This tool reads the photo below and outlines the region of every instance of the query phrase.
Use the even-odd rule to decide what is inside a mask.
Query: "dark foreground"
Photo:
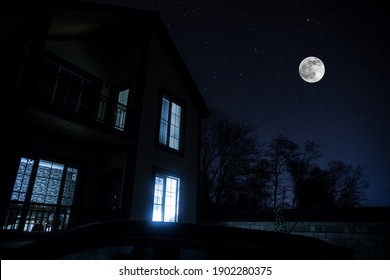
[[[123,259],[217,259],[225,260],[260,259],[312,259],[316,260],[327,259],[331,260],[342,259],[354,259],[354,253],[352,249],[327,243],[318,239],[290,234],[211,225],[194,224],[138,222],[121,220],[88,224],[58,233],[49,235],[16,248],[1,249],[1,259],[112,259],[116,260]]]

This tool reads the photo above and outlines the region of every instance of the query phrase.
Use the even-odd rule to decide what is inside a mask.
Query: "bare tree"
[[[273,206],[275,209],[278,205],[278,196],[282,193],[283,204],[285,200],[286,189],[286,185],[283,186],[282,182],[285,176],[288,176],[289,166],[289,162],[294,158],[298,157],[299,146],[295,143],[291,141],[285,136],[279,135],[278,137],[272,140],[272,141],[268,146],[267,156],[270,164],[272,181],[274,192],[273,202]]]
[[[218,207],[235,205],[241,209],[254,209],[272,207],[276,209],[280,207],[284,208],[291,202],[294,207],[352,207],[361,205],[365,199],[364,189],[370,185],[364,178],[363,170],[360,166],[354,167],[345,164],[341,161],[332,161],[325,171],[318,167],[318,160],[322,156],[319,150],[319,145],[312,141],[306,141],[302,151],[299,146],[284,136],[280,135],[269,143],[264,151],[252,134],[256,128],[248,122],[233,120],[230,116],[212,109],[211,117],[204,122],[202,128],[200,166],[201,174],[200,203],[216,205]],[[289,199],[288,195],[291,187],[294,195],[293,199]]]
[[[258,144],[255,138],[251,135],[256,127],[244,121],[237,121],[225,114],[212,109],[210,118],[203,123],[202,131],[201,150],[201,171],[203,199],[215,203],[218,207],[230,203],[234,199],[231,197],[237,193],[238,186],[243,179],[242,177],[248,175],[256,162],[258,150]]]
[[[303,151],[290,158],[288,165],[292,180],[294,197],[293,202],[293,207],[297,207],[302,190],[302,186],[306,184],[306,182],[310,176],[313,169],[317,167],[318,160],[322,155],[319,150],[319,145],[313,141],[306,140]]]
[[[369,183],[364,178],[363,168],[359,165],[355,167],[348,165],[341,161],[334,160],[329,163],[328,172],[328,188],[333,195],[334,201],[337,207],[352,207],[361,206],[363,202],[366,198],[364,190],[369,187]]]
[[[264,209],[268,208],[271,204],[272,198],[271,179],[270,164],[268,160],[261,157],[260,159],[250,174],[246,177],[246,181],[244,187],[245,188],[241,193],[241,204],[245,204],[241,207],[243,208],[253,210]]]

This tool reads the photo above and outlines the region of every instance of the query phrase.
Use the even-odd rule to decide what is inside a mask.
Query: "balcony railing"
[[[128,107],[118,102],[115,102],[111,99],[104,95],[100,95],[99,103],[97,112],[96,117],[96,121],[106,124],[109,126],[121,131],[124,131],[127,111]]]
[[[40,98],[51,104],[77,114],[85,114],[93,115],[94,109],[94,103],[97,97],[100,93],[100,83],[98,79],[75,67],[75,69],[71,69],[49,58],[45,60],[43,70],[38,87],[38,91]]]
[[[54,112],[58,112],[55,108],[59,108],[61,112],[77,116],[91,124],[96,123],[104,124],[108,127],[114,128],[119,131],[125,131],[125,125],[128,107],[114,98],[101,94],[101,89],[102,81],[83,70],[49,53],[47,58],[45,59],[44,66],[38,86],[38,95],[40,102],[44,101],[45,107],[52,108]]]
[[[5,221],[2,230],[12,230],[26,232],[31,232],[40,233],[64,230],[68,227],[71,207],[43,204],[30,203],[29,205],[19,202],[11,203],[8,209]]]

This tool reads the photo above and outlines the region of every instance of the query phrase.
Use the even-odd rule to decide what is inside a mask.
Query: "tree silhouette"
[[[316,208],[317,209],[331,208],[335,207],[334,197],[330,190],[328,186],[328,176],[329,172],[323,170],[318,167],[314,167],[309,173],[307,177],[300,183],[299,188],[299,194],[297,197],[297,208],[310,209]]]
[[[281,193],[282,197],[282,203],[284,203],[285,195],[284,197],[285,192],[284,191],[286,186],[284,184],[284,190],[281,189],[282,183],[289,171],[289,162],[298,156],[299,146],[295,143],[291,141],[285,136],[279,135],[277,138],[273,139],[271,143],[268,145],[268,149],[266,154],[270,164],[270,169],[272,181],[273,189],[273,207],[278,207],[278,197]]]
[[[327,180],[328,184],[328,188],[332,194],[335,203],[337,207],[351,207],[362,206],[363,202],[366,198],[364,191],[368,186],[369,188],[369,183],[364,179],[363,168],[359,165],[354,167],[347,165],[343,162],[338,160],[334,160],[329,163]]]
[[[244,209],[249,209],[253,210],[264,209],[268,208],[271,204],[272,197],[271,180],[270,164],[268,160],[264,159],[260,159],[254,168],[250,172],[244,185],[240,197],[240,204],[239,208]]]
[[[238,121],[234,120],[227,115],[216,110],[212,110],[210,118],[204,122],[202,127],[201,156],[200,160],[201,164],[201,172],[203,200],[207,202],[211,201],[218,206],[222,206],[233,202],[238,196],[238,191],[239,187],[249,174],[256,163],[258,156],[259,147],[256,139],[251,134],[256,128],[244,121]]]
[[[200,164],[200,180],[201,186],[199,195],[200,205],[237,208],[242,209],[283,208],[291,206],[295,208],[309,208],[352,207],[361,206],[365,199],[365,189],[369,186],[368,182],[364,179],[363,168],[359,165],[355,167],[348,165],[341,161],[331,161],[326,169],[321,169],[318,165],[318,161],[322,155],[316,142],[307,140],[301,150],[300,146],[281,134],[266,145],[260,145],[253,135],[256,127],[245,121],[238,121],[223,113],[213,109],[211,113],[211,117],[203,122],[202,129]],[[293,195],[290,200],[288,196],[290,189]]]
[[[330,162],[327,169],[323,170],[318,167],[314,167],[300,183],[298,188],[299,192],[297,196],[297,208],[318,208],[341,207],[346,208],[351,207],[362,206],[365,199],[365,195],[364,190],[370,185],[364,178],[363,170],[361,166],[353,167],[344,163],[344,162],[335,160]]]
[[[303,152],[297,153],[296,152],[295,156],[290,158],[288,165],[289,171],[291,175],[293,188],[294,197],[293,202],[293,207],[297,207],[297,203],[299,202],[299,197],[301,194],[303,185],[306,184],[309,177],[312,176],[311,171],[315,168],[317,168],[318,160],[322,155],[319,150],[319,145],[313,141],[306,140]]]

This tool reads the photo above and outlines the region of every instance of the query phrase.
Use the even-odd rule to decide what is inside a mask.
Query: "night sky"
[[[368,206],[390,206],[390,130],[389,53],[389,22],[383,2],[368,1],[301,1],[213,0],[209,1],[193,0],[174,1],[128,0],[95,1],[150,10],[158,10],[175,44],[207,103],[239,120],[249,120],[257,126],[256,133],[260,142],[268,142],[281,134],[302,146],[306,140],[313,140],[317,142],[323,155],[320,164],[324,169],[330,160],[341,160],[350,165],[361,164],[371,187],[367,190]],[[316,56],[325,63],[325,76],[318,83],[308,83],[302,80],[298,72],[299,63],[307,56]]]

